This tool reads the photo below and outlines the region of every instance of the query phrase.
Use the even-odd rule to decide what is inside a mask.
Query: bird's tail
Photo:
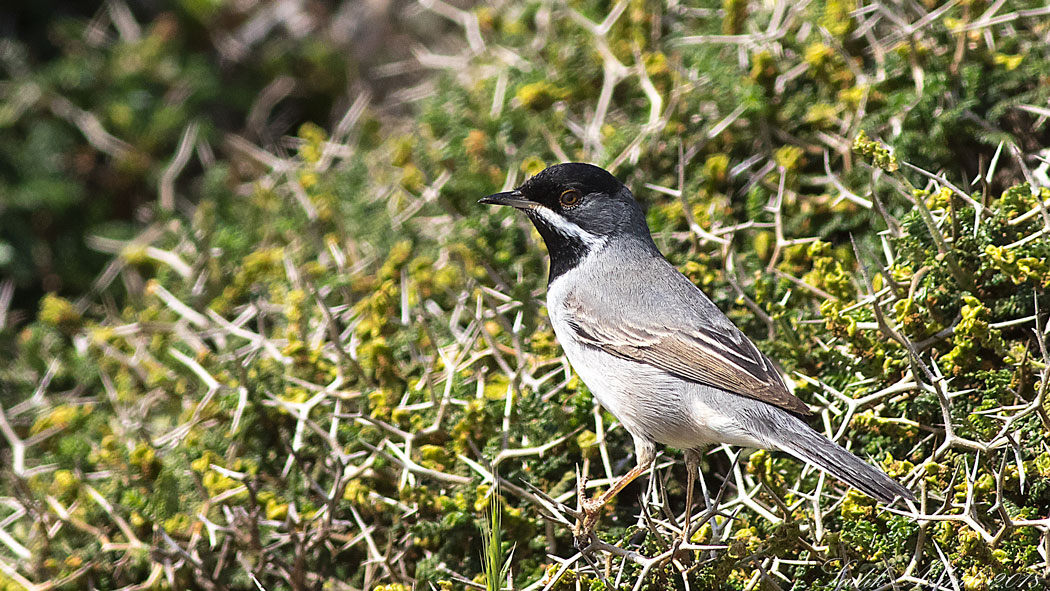
[[[899,498],[915,501],[914,495],[906,488],[882,472],[822,435],[794,416],[786,417],[790,425],[785,429],[782,421],[779,429],[774,433],[766,433],[766,437],[777,448],[814,465],[879,501],[888,504]]]

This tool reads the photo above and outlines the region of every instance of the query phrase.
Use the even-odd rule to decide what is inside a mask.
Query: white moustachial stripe
[[[555,230],[568,238],[574,238],[579,240],[591,251],[601,248],[606,243],[606,238],[588,232],[575,223],[549,209],[543,207],[539,207],[532,210],[532,213],[541,217]]]

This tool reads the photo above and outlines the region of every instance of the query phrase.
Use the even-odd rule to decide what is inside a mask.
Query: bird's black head
[[[550,281],[579,264],[589,253],[605,247],[610,240],[637,240],[643,247],[655,249],[642,211],[627,187],[602,168],[587,163],[564,163],[549,167],[527,180],[514,191],[495,194],[482,198],[479,203],[511,206],[523,211],[527,214],[545,241],[551,258]]]

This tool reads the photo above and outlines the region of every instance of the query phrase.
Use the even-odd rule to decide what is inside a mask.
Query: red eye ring
[[[569,189],[562,192],[560,196],[560,202],[562,206],[570,207],[576,205],[579,201],[581,196],[579,191],[575,189]]]

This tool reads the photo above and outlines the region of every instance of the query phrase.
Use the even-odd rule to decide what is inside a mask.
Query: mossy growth
[[[723,506],[691,539],[714,547],[682,558],[692,569],[609,559],[621,582],[649,589],[753,589],[764,580],[806,589],[835,589],[858,571],[885,583],[934,585],[949,564],[962,586],[996,588],[997,575],[1028,576],[1044,568],[1050,489],[1044,347],[1050,250],[1044,206],[1050,196],[1036,152],[1050,140],[1031,107],[1048,101],[1046,28],[1011,0],[998,13],[1017,15],[1008,29],[976,22],[985,9],[967,1],[935,10],[923,3],[884,7],[896,20],[847,1],[791,5],[728,0],[705,7],[661,7],[641,2],[508,3],[471,9],[428,3],[407,15],[444,36],[381,72],[411,71],[408,88],[372,87],[349,116],[289,126],[291,136],[260,147],[202,128],[181,182],[175,209],[161,211],[140,236],[103,239],[112,266],[78,292],[44,296],[35,315],[4,316],[0,325],[3,499],[0,589],[30,584],[96,588],[357,589],[466,588],[482,571],[479,523],[491,508],[493,464],[500,465],[499,516],[514,589],[551,580],[574,551],[571,529],[554,520],[531,486],[572,505],[578,467],[596,484],[631,467],[632,439],[595,401],[563,357],[543,305],[547,265],[538,235],[516,212],[478,207],[476,201],[564,159],[592,161],[611,169],[635,192],[661,250],[774,360],[815,414],[810,423],[924,497],[927,516],[892,511],[779,452],[705,454],[702,477],[710,494],[727,482]],[[186,112],[164,115],[126,77],[102,71],[110,58],[145,77],[170,73],[154,90],[218,83],[191,76],[195,59],[177,52],[178,35],[160,20],[118,52],[84,26],[72,53],[95,56],[88,69],[56,64],[56,93],[88,75],[122,80],[115,106],[95,109],[97,81],[80,83],[82,103],[110,134],[139,138],[152,159],[126,159],[127,174],[146,183],[173,162]],[[660,458],[651,495],[643,478],[602,512],[600,539],[647,558],[666,552],[683,507],[685,475],[675,449]],[[287,100],[324,85],[335,51],[308,35],[266,55],[274,71],[313,72]],[[578,559],[553,582],[554,589],[611,587]],[[221,27],[245,21],[226,4],[189,3],[189,17]],[[24,177],[54,177],[48,153],[82,161],[81,152],[31,145],[24,150],[49,170],[7,166]],[[0,116],[18,118],[16,106],[13,92],[0,98]],[[57,200],[78,192],[64,182],[51,184]],[[6,138],[1,157],[24,162]],[[898,22],[922,23],[901,40]],[[232,38],[220,31],[195,40]]]

